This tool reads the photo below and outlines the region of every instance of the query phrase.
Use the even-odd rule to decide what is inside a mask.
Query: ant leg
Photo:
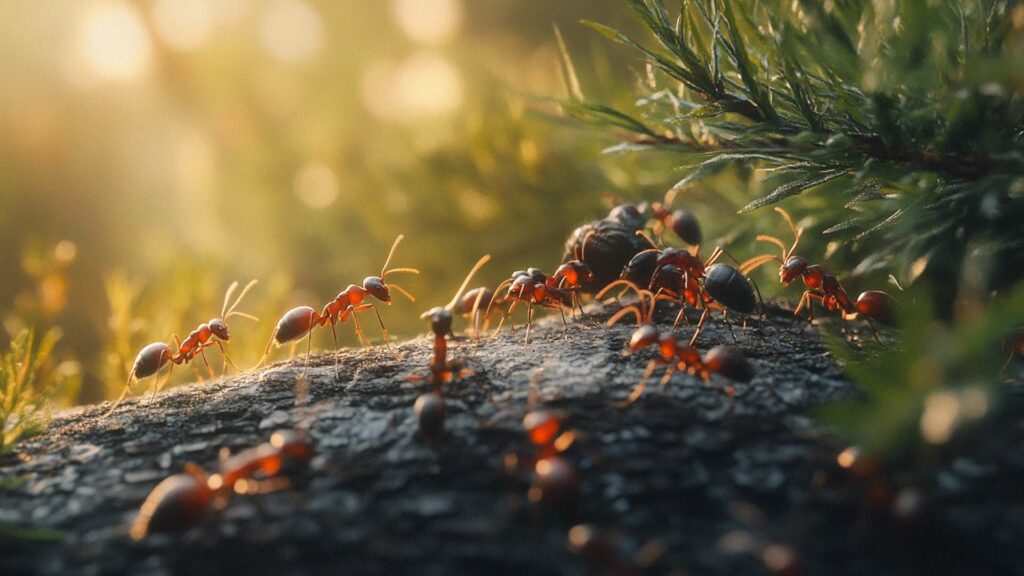
[[[887,348],[881,341],[879,337],[877,329],[876,329],[872,320],[870,317],[865,316],[865,319],[872,331],[875,341],[883,348]]]
[[[686,307],[684,303],[680,301],[680,310],[675,319],[673,326],[673,331],[677,329],[679,325],[681,319],[686,321],[687,326],[689,326],[689,322],[685,315]]]
[[[263,355],[254,369],[259,368],[268,358],[270,354],[272,345],[276,342],[277,331],[276,326],[270,339]]]
[[[676,364],[669,364],[666,369],[665,372],[659,382],[660,388],[664,389],[670,381],[672,377],[677,369]]]
[[[351,315],[353,322],[353,328],[359,342],[360,346],[367,347],[372,345],[366,337],[359,323],[357,314],[355,312],[355,308],[350,307]],[[360,306],[360,310],[365,309]]]
[[[369,304],[368,306],[373,309],[380,325],[385,344],[389,352],[391,352],[397,359],[398,355],[394,351],[390,344],[389,336],[387,330],[379,313],[375,305]]]
[[[530,343],[530,336],[532,327],[533,313],[533,308],[534,306],[532,302],[528,303],[527,322],[525,339],[525,343],[528,344]]]
[[[299,341],[300,340],[296,340],[291,343],[291,344],[289,348],[289,359],[294,358],[297,348]]]
[[[224,358],[224,365],[222,371],[226,373],[227,367],[229,365],[240,372],[241,370],[234,363],[230,358],[226,351],[225,347],[220,341],[216,341],[216,344],[219,348]]]
[[[699,320],[697,327],[688,344],[689,346],[693,346],[698,337],[702,331],[703,326],[709,313],[709,308],[705,307],[703,312]]]
[[[308,368],[308,365],[311,352],[311,336],[313,331],[312,327],[307,334],[307,350],[305,355],[305,359],[302,373],[300,379],[305,381]],[[299,343],[297,340],[295,344]],[[293,349],[294,351],[294,344]]]
[[[1006,361],[1005,361],[997,375],[997,377],[1001,377],[1002,375],[1014,359],[1016,356],[1017,352],[1015,347],[1011,346],[1011,350],[1009,355]]]
[[[612,404],[617,408],[625,408],[630,406],[640,398],[644,392],[648,381],[653,374],[658,364],[656,359],[651,359],[648,363],[641,380],[634,388],[626,400]]]
[[[135,376],[135,369],[134,366],[130,373],[128,379],[120,395],[108,411],[101,416],[101,419],[108,417],[124,399],[130,391],[132,382]]]
[[[636,305],[631,305],[621,309],[617,312],[607,321],[606,325],[610,327],[631,312],[635,315],[637,322],[637,326],[640,326],[642,321],[642,314]]]
[[[559,305],[559,310],[561,318],[563,325],[563,339],[568,339],[567,332],[567,324],[563,308]],[[575,316],[574,319],[575,321]]]
[[[763,329],[764,325],[765,313],[766,307],[764,302],[758,285],[754,279],[748,277],[748,279],[752,284],[758,297],[759,307],[758,313],[759,319],[759,327]]]
[[[339,369],[339,344],[336,331],[335,322],[332,317],[330,324],[334,346],[335,366],[335,374],[337,380],[340,374]]]
[[[514,299],[507,310],[505,316],[509,321],[512,333],[516,332],[516,327],[512,315],[519,301]]]
[[[171,362],[169,367],[168,372],[163,384],[159,384],[159,372],[157,375],[157,380],[156,385],[154,391],[154,396],[165,386],[170,382],[173,372],[174,364],[175,363]]]
[[[216,376],[211,366],[205,353],[205,346],[200,346],[199,349],[200,355],[201,355],[208,370],[211,379],[214,379]]]
[[[737,343],[738,341],[733,330],[732,322],[729,319],[728,313],[728,309],[723,310],[723,318],[730,332],[730,335],[733,341],[733,343]]]

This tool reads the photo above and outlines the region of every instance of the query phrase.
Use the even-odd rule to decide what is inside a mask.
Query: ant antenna
[[[597,231],[596,229],[590,229],[584,237],[578,249],[575,245],[574,248],[574,256],[578,261],[586,263],[585,255],[586,247],[589,240],[592,236],[596,235]]]
[[[232,304],[228,308],[228,302],[232,293],[239,283],[234,281],[227,291],[221,313],[221,318],[224,320],[232,316],[239,316],[253,320],[258,321],[257,317],[241,312],[235,310],[250,289],[258,283],[258,279],[254,279],[246,285]]]
[[[481,257],[467,275],[453,298],[444,308],[447,310],[452,310],[462,295],[475,273],[485,265],[492,257],[488,254]],[[479,300],[482,293],[478,296],[477,300]]]
[[[420,270],[413,268],[399,268],[389,269],[387,268],[400,242],[404,239],[404,235],[400,234],[395,240],[381,270],[380,277],[383,280],[388,274],[397,273],[405,273],[420,274]]]
[[[650,244],[652,248],[657,248],[658,244],[654,242],[654,240],[643,230],[637,230],[635,234],[643,238]]]

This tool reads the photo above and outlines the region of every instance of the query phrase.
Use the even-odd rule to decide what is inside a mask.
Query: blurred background
[[[604,195],[653,199],[674,182],[674,173],[629,166],[629,160],[603,158],[594,131],[558,117],[553,99],[564,96],[555,25],[581,63],[578,71],[589,97],[629,104],[631,88],[621,71],[644,68],[635,54],[609,48],[607,42],[577,21],[594,18],[632,32],[639,25],[617,1],[390,0],[386,2],[290,0],[103,0],[78,2],[42,1],[0,3],[0,285],[4,343],[23,327],[62,330],[55,354],[63,382],[60,405],[94,402],[119,393],[137,351],[147,343],[183,335],[219,313],[224,291],[232,280],[261,280],[239,308],[262,320],[231,319],[231,354],[243,369],[257,362],[279,315],[295,305],[323,306],[346,286],[378,271],[395,236],[407,235],[392,265],[419,267],[422,276],[394,278],[419,298],[415,305],[399,300],[381,313],[394,337],[408,337],[426,330],[419,312],[447,300],[473,262],[484,252],[496,257],[479,279],[493,286],[514,269],[530,266],[554,269],[565,238],[575,226],[608,210]],[[327,331],[315,336],[315,347],[331,346]],[[174,374],[177,383],[195,378],[187,368]],[[356,343],[347,325],[340,332],[346,345]],[[365,325],[371,337],[380,338],[371,315]]]

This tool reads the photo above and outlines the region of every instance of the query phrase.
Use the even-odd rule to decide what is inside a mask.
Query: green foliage
[[[829,239],[843,241],[848,258],[859,257],[861,269],[889,268],[908,286],[922,274],[953,291],[966,259],[981,267],[985,288],[1003,289],[1024,277],[1023,241],[1016,228],[1024,213],[1024,6],[1010,0],[872,2],[861,0],[829,2],[769,0],[685,0],[676,13],[659,0],[627,0],[649,33],[650,41],[637,40],[601,24],[584,22],[605,36],[640,51],[650,70],[639,84],[636,114],[573,97],[566,102],[564,111],[587,122],[625,132],[626,140],[612,151],[660,151],[680,159],[684,176],[675,186],[686,187],[734,165],[750,173],[752,195],[740,209],[748,213],[788,199],[795,213],[815,215]],[[939,304],[949,309],[951,298]]]
[[[953,325],[937,322],[927,311],[931,308],[922,301],[905,308],[900,320],[901,336],[897,347],[869,355],[853,354],[845,341],[836,338],[831,348],[846,365],[846,370],[869,395],[866,400],[831,406],[821,409],[821,415],[865,451],[890,459],[914,451],[924,445],[941,446],[961,427],[985,416],[1007,390],[998,376],[1009,354],[1003,340],[1007,332],[1024,324],[1024,290],[1017,290],[1014,294],[986,308],[975,305],[964,311]],[[1019,368],[1012,364],[1007,366],[1005,375],[1013,376]],[[927,299],[923,294],[907,294],[909,300]]]
[[[61,383],[62,375],[48,366],[48,359],[59,337],[59,332],[52,330],[46,333],[37,344],[32,330],[21,330],[12,341],[9,350],[0,357],[0,453],[7,451],[19,440],[38,433],[44,429],[49,417],[49,401]]]

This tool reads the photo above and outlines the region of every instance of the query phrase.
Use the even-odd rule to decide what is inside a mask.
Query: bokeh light
[[[313,162],[304,166],[295,177],[294,188],[295,195],[307,206],[312,209],[322,209],[328,207],[337,200],[339,193],[339,182],[333,171],[323,163]]]
[[[134,79],[148,72],[152,63],[152,47],[150,37],[138,12],[131,6],[123,2],[107,2],[91,7],[81,22],[78,38],[78,50],[85,64],[92,73],[101,79],[120,81]]]
[[[451,39],[458,30],[462,19],[462,8],[458,0],[392,0],[391,5],[392,16],[401,30],[412,39],[417,42],[431,45],[440,44]]]
[[[300,0],[271,0],[267,5],[261,17],[259,30],[261,45],[267,53],[284,63],[293,64],[301,63],[311,59],[319,53],[323,46],[325,34],[320,14],[311,6]]]
[[[154,27],[160,39],[172,48],[184,51],[193,50],[203,45],[210,37],[214,27],[214,14],[209,0],[156,0],[153,5],[152,15]]]

